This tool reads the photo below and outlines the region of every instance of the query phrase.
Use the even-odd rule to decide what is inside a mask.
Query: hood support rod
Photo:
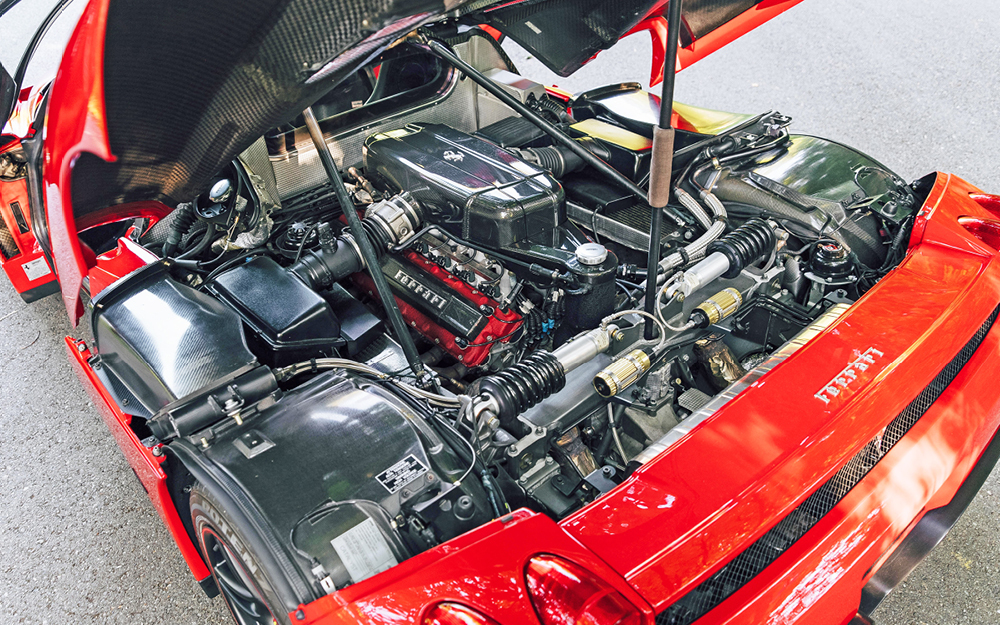
[[[665,55],[659,121],[658,126],[654,127],[650,178],[649,203],[652,209],[647,264],[647,276],[644,309],[648,315],[656,315],[657,273],[661,252],[662,212],[670,200],[675,130],[672,126],[672,117],[682,0],[670,0],[668,15],[667,49]],[[644,334],[646,340],[652,340],[655,327],[651,318],[646,316]]]
[[[571,151],[604,176],[634,195],[642,202],[647,202],[647,195],[645,191],[607,163],[571,138],[564,132],[544,119],[468,63],[461,59],[439,41],[429,40],[427,44],[433,53],[456,68],[502,102],[550,136],[554,141]],[[671,215],[679,226],[685,226],[686,222],[678,216]]]
[[[312,108],[308,106],[303,113],[308,131],[328,177],[333,185],[339,204],[357,243],[365,266],[374,283],[383,307],[402,348],[406,359],[419,385],[425,385],[430,381],[404,319],[395,301],[389,285],[381,270],[376,252],[361,223],[329,147],[324,138]]]

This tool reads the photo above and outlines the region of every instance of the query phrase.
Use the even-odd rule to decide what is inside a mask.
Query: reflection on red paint
[[[496,621],[468,607],[454,603],[440,603],[427,613],[423,621],[423,625],[497,625]]]

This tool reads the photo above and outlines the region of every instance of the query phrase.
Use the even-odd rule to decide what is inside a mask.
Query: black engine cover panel
[[[410,192],[424,207],[429,221],[447,228],[454,234],[474,243],[499,248],[522,242],[551,243],[551,231],[565,220],[564,192],[561,186],[549,173],[528,164],[496,145],[446,126],[434,124],[415,125],[371,136],[365,141],[365,164],[368,172],[394,190]]]

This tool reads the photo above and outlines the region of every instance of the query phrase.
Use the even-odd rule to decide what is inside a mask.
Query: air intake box
[[[493,144],[443,125],[407,125],[400,129],[370,136],[365,143],[365,163],[368,173],[394,190],[410,192],[422,205],[429,221],[445,228],[463,239],[486,246],[500,248],[523,242],[552,245],[552,230],[565,221],[564,193],[560,184],[548,173],[524,162],[505,150]]]

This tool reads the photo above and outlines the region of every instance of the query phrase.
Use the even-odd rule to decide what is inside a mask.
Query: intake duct
[[[325,290],[341,279],[364,268],[364,262],[353,234],[349,232],[334,237],[329,225],[321,224],[319,230],[320,248],[306,253],[287,270],[315,290]],[[373,205],[367,210],[362,224],[363,236],[367,236],[379,258],[391,247],[411,237],[421,224],[422,217],[419,205],[405,192]]]
[[[744,206],[731,209],[736,212],[748,209],[778,220],[786,220],[800,224],[816,234],[832,238],[856,253],[860,261],[868,267],[879,267],[885,258],[886,250],[878,238],[877,227],[867,227],[849,217],[838,224],[820,208],[816,210],[808,210],[766,190],[757,187],[737,177],[723,174],[712,188],[712,193],[725,203],[736,203]],[[805,200],[807,196],[801,196]]]

